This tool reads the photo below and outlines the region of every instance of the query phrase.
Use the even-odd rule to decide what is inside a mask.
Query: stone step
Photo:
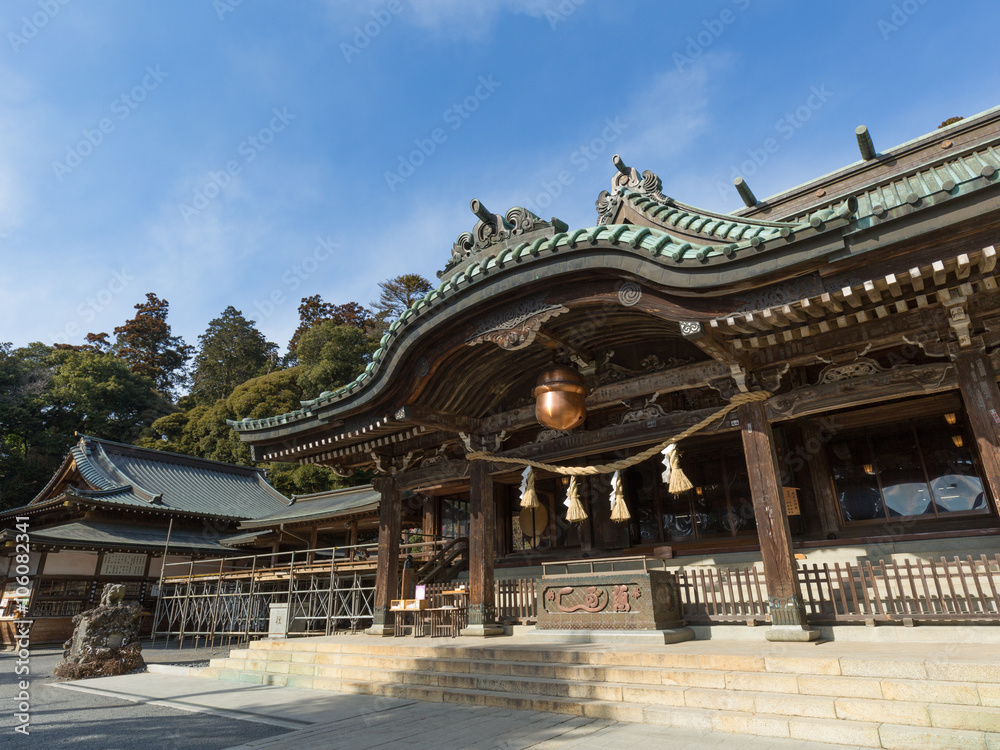
[[[628,683],[581,683],[525,677],[494,677],[464,673],[414,672],[379,670],[373,676],[383,681],[355,678],[356,668],[325,665],[302,665],[316,669],[315,676],[209,667],[204,675],[231,681],[405,698],[409,699],[545,711],[595,718],[668,725],[681,728],[808,740],[867,747],[906,750],[921,748],[984,748],[1000,746],[1000,707],[880,699],[790,694],[664,685],[645,686]],[[291,662],[277,662],[283,666],[293,666]]]
[[[679,654],[670,652],[580,651],[540,649],[433,646],[417,646],[398,643],[385,644],[311,643],[296,638],[286,641],[255,641],[246,649],[235,649],[231,657],[239,658],[307,661],[320,655],[338,654],[345,664],[386,668],[406,660],[408,669],[421,668],[415,662],[430,660],[436,662],[468,662],[475,665],[513,662],[576,669],[590,668],[667,669],[684,672],[756,672],[782,674],[924,680],[943,682],[971,682],[996,684],[1000,690],[1000,664],[985,664],[966,661],[922,660],[899,658],[838,658],[795,656],[750,656],[742,654]],[[450,664],[447,671],[465,671]]]
[[[481,662],[465,659],[388,659],[381,657],[360,658],[336,653],[294,652],[284,654],[278,659],[212,659],[210,668],[339,679],[386,682],[402,682],[402,673],[434,673],[491,678],[522,678],[583,683],[607,683],[657,687],[661,685],[725,690],[731,693],[750,692],[947,704],[966,705],[1000,706],[1000,686],[988,683],[925,680],[904,678],[886,679],[837,675],[819,675],[766,672],[725,672],[714,670],[688,670],[622,667],[607,668],[587,666],[579,667],[520,662]],[[247,656],[268,656],[267,652],[248,650]]]
[[[881,682],[883,693],[844,697],[836,688],[836,679],[831,677],[825,695],[802,694],[796,690],[795,675],[779,675],[794,682],[767,683],[760,680],[773,676],[754,673],[726,676],[747,678],[753,682],[730,681],[725,688],[715,688],[608,681],[591,681],[525,676],[374,669],[288,662],[259,663],[228,658],[220,668],[210,667],[216,678],[253,683],[374,694],[397,694],[411,689],[434,696],[454,693],[527,695],[580,703],[605,702],[694,709],[736,713],[954,729],[962,729],[1000,733],[1000,706],[981,704],[974,685],[968,687],[957,683],[923,683],[912,681]],[[750,689],[754,686],[768,685],[778,690]]]

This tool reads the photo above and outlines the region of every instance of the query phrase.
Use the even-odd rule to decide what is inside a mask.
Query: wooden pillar
[[[769,641],[808,641],[817,639],[821,633],[808,627],[798,582],[791,535],[780,482],[780,472],[771,424],[767,421],[763,401],[757,401],[739,405],[738,411],[764,570],[772,626],[766,635]]]
[[[470,578],[468,627],[462,631],[462,635],[480,636],[501,635],[504,629],[496,624],[494,577],[496,510],[492,480],[488,472],[488,465],[485,461],[473,460],[470,467]]]
[[[810,420],[803,422],[801,431],[802,443],[805,453],[809,476],[818,512],[822,535],[828,538],[839,533],[839,520],[838,501],[832,479],[832,473],[825,447],[836,433],[836,423],[831,419],[826,419],[819,425]]]
[[[995,504],[1000,511],[1000,390],[997,385],[996,375],[988,358],[980,349],[974,349],[957,355],[954,359],[961,395],[977,446],[984,481]]]
[[[358,543],[358,531],[359,519],[353,519],[349,522],[348,539],[348,544],[351,548],[350,553],[350,560],[355,561],[357,551],[355,548]]]
[[[310,551],[307,556],[307,563],[312,564],[315,558],[315,553],[311,550],[315,550],[317,546],[318,528],[314,526],[311,530],[310,535],[309,547]]]
[[[373,612],[373,625],[366,633],[373,635],[393,636],[393,614],[390,610],[391,602],[396,597],[399,560],[401,525],[401,493],[391,477],[378,477],[372,481],[373,486],[380,494],[380,521],[375,596]]]

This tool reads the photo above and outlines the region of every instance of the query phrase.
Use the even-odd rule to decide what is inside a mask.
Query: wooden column
[[[378,477],[373,480],[372,485],[380,494],[380,521],[375,596],[373,614],[373,625],[366,633],[374,635],[393,636],[393,615],[390,611],[391,602],[397,594],[401,524],[401,493],[391,477]]]
[[[358,543],[358,529],[359,519],[354,519],[349,522],[350,526],[348,532],[348,544],[351,548],[350,555],[350,560],[353,561],[356,559],[357,551],[355,548]]]
[[[1000,390],[997,385],[996,375],[988,358],[980,349],[960,353],[954,358],[961,395],[977,446],[984,480],[995,505],[1000,509]]]
[[[773,641],[809,641],[819,638],[819,631],[808,628],[797,577],[791,534],[781,488],[780,471],[771,425],[766,419],[764,402],[757,401],[740,405],[738,411],[766,582],[772,627],[765,637]]]
[[[496,624],[494,576],[496,510],[492,480],[488,472],[488,465],[485,461],[473,460],[470,467],[470,578],[468,627],[462,631],[463,635],[485,636],[502,634],[504,629]]]
[[[311,530],[310,535],[309,548],[312,550],[316,549],[317,545],[318,532],[318,528],[314,526]],[[310,551],[307,556],[307,563],[311,564],[314,562],[315,556],[314,552]]]
[[[833,420],[824,420],[823,424],[818,425],[810,420],[803,422],[801,431],[807,466],[819,517],[820,525],[823,536],[836,535],[839,531],[839,505],[832,479],[832,474],[825,447],[836,433],[836,426]]]

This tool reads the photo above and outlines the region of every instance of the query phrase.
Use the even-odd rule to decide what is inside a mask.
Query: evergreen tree
[[[300,323],[289,342],[288,347],[288,358],[291,364],[297,363],[299,357],[297,352],[299,341],[304,333],[321,322],[331,321],[336,325],[343,325],[353,327],[363,331],[367,330],[372,321],[371,312],[356,302],[350,302],[340,305],[336,305],[323,301],[319,294],[303,298],[298,309],[300,319]]]
[[[84,350],[50,348],[40,344],[14,350],[8,345],[0,345],[0,507],[14,507],[28,502],[43,487],[76,440],[76,431],[126,443],[134,441],[149,424],[172,410],[170,404],[155,388],[151,380],[131,372],[125,362],[111,354]]]
[[[60,349],[76,351],[89,351],[103,354],[111,351],[112,345],[105,331],[100,333],[88,333],[85,338],[87,343],[80,345],[75,345],[59,343],[54,344],[54,349]]]
[[[372,303],[372,308],[375,312],[373,327],[373,335],[379,340],[394,320],[403,312],[433,289],[431,283],[423,277],[417,274],[405,274],[379,283],[380,292],[380,299]]]
[[[155,293],[146,293],[146,303],[135,304],[136,316],[113,330],[116,335],[115,354],[126,362],[133,373],[149,377],[161,392],[172,396],[189,381],[186,365],[193,352],[193,348],[185,343],[181,337],[172,335],[167,319],[169,302],[159,299]]]
[[[319,323],[304,333],[298,347],[300,362],[298,384],[305,399],[314,398],[324,391],[333,390],[350,382],[362,372],[369,361],[373,350],[373,344],[363,331],[353,326],[337,324],[333,319]]]
[[[233,306],[228,306],[219,317],[211,321],[206,332],[199,337],[200,349],[194,359],[192,396],[200,403],[212,403],[229,395],[239,385],[274,368],[276,361],[277,345],[266,340],[262,333]]]

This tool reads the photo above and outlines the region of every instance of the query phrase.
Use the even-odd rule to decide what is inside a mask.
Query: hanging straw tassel
[[[579,495],[578,481],[576,476],[571,476],[567,492],[566,504],[568,507],[566,518],[567,522],[574,523],[581,523],[589,518],[581,503]]]
[[[610,498],[612,507],[610,519],[613,521],[618,522],[623,522],[629,520],[631,516],[627,508],[624,497],[622,484],[619,472],[617,470],[612,477],[612,489]]]
[[[536,508],[540,506],[535,489],[535,479],[532,466],[527,466],[522,475],[520,508]]]
[[[670,456],[670,471],[668,491],[672,494],[676,495],[688,491],[694,487],[681,468],[679,462],[679,454],[675,449]]]

